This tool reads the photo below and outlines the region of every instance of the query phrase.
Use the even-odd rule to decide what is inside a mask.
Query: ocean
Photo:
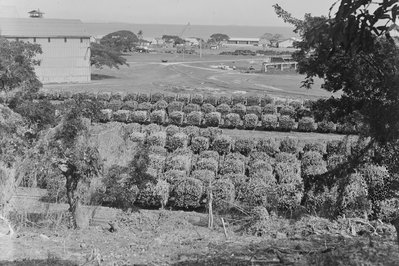
[[[285,38],[296,36],[291,27],[255,26],[243,26],[227,25],[223,26],[215,25],[178,25],[156,24],[141,24],[119,23],[90,23],[84,22],[85,26],[89,33],[93,36],[101,37],[109,33],[121,30],[128,30],[137,34],[138,30],[142,30],[144,39],[152,39],[156,37],[162,37],[162,35],[175,35],[185,37],[198,37],[207,40],[213,33],[221,33],[226,34],[230,37],[253,38],[257,38],[266,33],[280,34]]]

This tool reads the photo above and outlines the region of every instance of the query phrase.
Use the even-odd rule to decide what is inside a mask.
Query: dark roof
[[[45,19],[23,18],[0,18],[0,36],[7,37],[75,37],[90,37],[90,34],[86,30],[83,23],[79,20],[55,19]]]

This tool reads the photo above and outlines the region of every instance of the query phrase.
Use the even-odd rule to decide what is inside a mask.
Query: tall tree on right
[[[351,114],[354,109],[362,115],[365,126],[361,134],[370,139],[365,148],[344,167],[340,169],[342,180],[346,178],[355,167],[364,162],[366,157],[373,163],[383,163],[390,172],[390,180],[384,180],[384,186],[388,191],[386,198],[399,196],[399,175],[397,166],[399,153],[399,48],[390,34],[390,30],[397,19],[399,14],[399,5],[397,0],[339,0],[330,9],[329,16],[314,17],[306,13],[304,19],[298,19],[293,17],[278,4],[274,5],[276,14],[286,22],[295,26],[295,32],[299,34],[302,40],[294,44],[298,50],[292,55],[298,63],[298,72],[307,75],[302,85],[310,89],[316,76],[324,81],[322,88],[332,92],[342,92],[342,97],[335,100],[341,102],[339,111],[344,116]],[[373,156],[365,156],[370,147],[377,151]],[[343,188],[347,182],[341,182]],[[399,230],[399,221],[395,225]]]

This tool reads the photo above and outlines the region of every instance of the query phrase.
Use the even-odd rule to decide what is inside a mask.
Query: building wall
[[[20,40],[40,44],[43,52],[43,53],[37,57],[41,60],[40,66],[34,67],[39,80],[43,83],[81,83],[90,82],[91,78],[90,57],[90,38],[65,38],[52,38],[17,38]]]

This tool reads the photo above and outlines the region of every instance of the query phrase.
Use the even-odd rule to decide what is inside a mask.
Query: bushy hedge
[[[204,98],[202,94],[194,94],[193,96],[192,94],[191,101],[193,104],[202,105],[204,101]]]
[[[142,126],[142,128],[141,132],[148,134],[146,135],[151,135],[151,134],[159,132],[161,128],[159,125],[153,123],[145,126]]]
[[[155,108],[153,109],[160,110],[166,110],[168,108],[168,104],[165,100],[161,100],[157,102],[156,102],[153,107]]]
[[[306,143],[303,148],[303,151],[306,152],[310,151],[314,151],[318,152],[323,155],[326,154],[326,144],[324,142],[318,141],[313,141],[315,142]]]
[[[296,100],[289,102],[289,103],[288,105],[292,107],[294,110],[298,110],[299,109],[302,107],[302,103],[299,101],[295,101]]]
[[[211,142],[218,136],[222,134],[223,132],[223,130],[219,128],[215,127],[208,127],[206,128],[201,128],[200,131],[200,136],[206,137],[210,139]]]
[[[244,155],[244,156],[248,156],[248,154],[255,148],[256,142],[252,139],[254,138],[239,138],[235,140],[234,149],[235,152],[238,152]]]
[[[156,103],[160,101],[163,101],[164,97],[163,93],[157,92],[151,95],[151,103]]]
[[[180,128],[178,126],[174,125],[168,125],[165,129],[165,131],[167,135],[167,137],[170,137],[179,132],[180,132]]]
[[[137,107],[137,110],[142,111],[152,112],[150,111],[153,109],[153,105],[149,102],[142,102],[144,103],[139,103]]]
[[[244,117],[244,125],[246,129],[253,129],[257,127],[258,126],[258,122],[259,120],[257,115],[253,114],[246,114]]]
[[[252,95],[247,97],[246,102],[248,106],[259,106],[261,103],[261,97],[258,95]]]
[[[274,163],[274,158],[270,157],[267,153],[263,152],[255,151],[250,153],[248,164],[248,169],[253,168],[253,164],[257,162],[258,161],[263,161],[268,163],[271,165],[275,164]]]
[[[196,136],[198,137],[194,137],[191,142],[191,146],[190,146],[193,151],[193,152],[198,153],[202,153],[200,152],[205,151],[209,149],[210,143],[209,138],[204,137],[200,136]]]
[[[296,118],[298,119],[302,119],[304,117],[312,117],[312,111],[310,109],[304,108],[303,107],[296,110]]]
[[[164,124],[166,119],[166,114],[164,110],[154,110],[150,115],[150,121],[153,123],[160,124]]]
[[[97,94],[97,99],[101,101],[106,101],[108,102],[110,100],[111,94],[112,93],[106,92],[101,92]],[[69,98],[72,98],[73,94],[71,94]],[[134,100],[136,99],[131,99]]]
[[[131,141],[140,143],[144,143],[145,139],[146,139],[146,135],[145,133],[137,132],[132,132],[129,137],[130,137]]]
[[[204,104],[202,105],[209,104],[213,106],[217,106],[218,104],[218,100],[219,100],[217,96],[213,95],[208,95],[204,97]]]
[[[130,111],[126,110],[119,110],[113,113],[113,120],[119,122],[127,123],[130,122]]]
[[[224,122],[224,126],[228,128],[236,128],[242,125],[242,121],[239,115],[235,113],[230,113],[226,115]]]
[[[221,96],[220,96],[217,102],[218,105],[223,104],[231,105],[232,103],[232,98],[229,96],[223,95]],[[216,107],[216,104],[215,105]]]
[[[208,170],[213,172],[216,173],[218,172],[218,161],[212,158],[202,158],[198,160],[195,167],[198,170]]]
[[[236,104],[235,104],[232,109],[232,112],[238,114],[243,119],[246,113],[246,106],[244,104],[240,103]]]
[[[276,163],[282,162],[287,163],[295,164],[298,163],[298,160],[295,154],[285,152],[281,152],[277,154],[276,153],[275,159]]]
[[[330,156],[334,154],[338,154],[345,155],[348,153],[348,149],[345,142],[338,140],[334,140],[327,142],[327,152],[328,156]]]
[[[240,104],[241,104],[245,105],[246,103],[246,97],[242,95],[233,95],[232,100],[233,105]]]
[[[202,197],[203,193],[203,186],[202,181],[194,178],[187,178],[181,179],[176,181],[176,185],[174,187],[172,191],[172,196],[174,199],[174,206],[179,208],[183,208],[187,209],[196,208],[200,206],[200,201]]]
[[[186,134],[188,137],[189,141],[189,145],[191,145],[191,142],[193,138],[199,136],[200,132],[199,128],[195,126],[190,126],[192,125],[188,126],[182,129],[182,132]]]
[[[279,151],[280,153],[280,147],[279,149],[280,144],[275,139],[267,138],[261,138],[263,139],[259,139],[256,145],[256,150],[260,152],[264,152],[268,154],[269,156],[274,157]]]
[[[212,159],[216,161],[219,161],[219,156],[218,152],[211,150],[205,150],[207,151],[202,151],[199,156],[199,159]]]
[[[141,124],[137,123],[129,123],[124,126],[124,128],[127,133],[140,132],[141,132],[142,126]]]
[[[336,169],[338,167],[340,167],[340,165],[346,162],[347,158],[347,157],[343,155],[333,154],[327,158],[327,170],[330,171]]]
[[[259,106],[248,106],[246,110],[246,113],[249,114],[254,114],[259,118],[261,118],[262,114],[262,108]]]
[[[172,155],[168,157],[166,161],[166,170],[177,170],[184,171],[187,173],[189,173],[191,168],[191,157],[187,155]]]
[[[296,154],[300,151],[299,143],[298,139],[290,137],[286,137],[280,141],[280,151],[289,153]]]
[[[175,101],[176,101],[176,95],[174,94],[166,94],[168,95],[164,95],[164,100],[169,104]]]
[[[169,170],[164,173],[162,178],[172,185],[173,185],[179,180],[185,179],[187,178],[187,174],[186,171],[178,170]]]
[[[262,115],[262,127],[268,130],[275,130],[277,129],[279,124],[277,115],[267,114],[266,115]]]
[[[220,172],[221,175],[232,174],[244,174],[245,170],[245,165],[243,161],[235,159],[226,159],[223,163],[221,167]]]
[[[106,104],[106,108],[109,109],[113,110],[114,112],[120,110],[124,104],[125,103],[121,100],[112,100]]]
[[[131,113],[131,121],[134,122],[139,123],[143,123],[147,121],[147,112],[145,111],[135,111]]]
[[[323,159],[323,156],[318,152],[312,151],[311,151],[304,153],[304,154],[301,160],[301,167],[302,175],[305,176],[314,176],[322,174],[326,172],[327,172],[326,163]]]
[[[137,110],[138,104],[136,101],[125,101],[122,106],[121,109],[124,110],[134,111]]]
[[[332,121],[328,121],[324,120],[320,122],[317,125],[317,131],[321,133],[332,133],[336,132],[337,127],[336,126]]]
[[[172,151],[181,148],[186,148],[188,144],[188,137],[186,134],[182,133],[177,133],[167,139],[167,148]]]
[[[203,113],[198,111],[194,111],[196,112],[192,112],[187,115],[187,124],[189,125],[196,126],[200,126],[202,123],[203,117]]]
[[[143,93],[139,93],[137,96],[137,98],[136,98],[138,103],[142,103],[149,102],[150,100],[150,96],[147,94]]]
[[[159,132],[152,133],[152,134],[147,137],[147,141],[148,145],[153,146],[159,146],[164,147],[166,144],[166,132],[159,131]]]
[[[262,110],[263,115],[264,114],[268,114],[273,115],[277,114],[277,107],[273,104],[268,104],[264,106]]]
[[[175,111],[169,114],[169,123],[179,126],[183,124],[184,117],[184,113],[179,111]]]
[[[231,204],[234,202],[235,198],[235,187],[232,181],[228,179],[219,179],[214,183],[212,188],[213,198],[213,206],[214,206],[216,210],[223,211],[229,210],[233,205]]]
[[[218,112],[213,112],[205,115],[205,125],[209,127],[218,127],[221,123],[221,114]]]
[[[272,190],[271,186],[264,181],[265,180],[261,180],[254,178],[252,178],[247,182],[242,185],[239,189],[241,190],[238,195],[238,200],[242,202],[245,205],[251,207],[262,206],[267,207],[268,205],[268,197],[271,193],[269,192]]]
[[[208,170],[196,170],[191,173],[190,177],[193,178],[197,179],[202,181],[204,189],[202,190],[205,192],[207,187],[214,181],[215,177],[215,172]]]
[[[263,95],[261,98],[261,107],[264,107],[269,104],[273,104],[274,103],[274,99],[271,96],[267,95]]]
[[[312,132],[316,131],[317,125],[314,121],[314,119],[310,117],[305,117],[301,119],[300,119],[298,123],[298,130],[304,132]]]
[[[190,94],[179,94],[177,97],[177,101],[184,102],[182,103],[188,104],[190,102],[191,96]]]
[[[149,161],[148,168],[151,168],[156,170],[156,176],[158,176],[158,174],[163,172],[165,168],[166,158],[166,156],[161,154],[151,153],[153,154],[149,154]],[[161,147],[161,145],[153,145],[156,146]]]
[[[223,117],[230,113],[231,113],[231,109],[229,105],[225,104],[221,104],[217,106],[216,109],[217,112],[221,113],[221,114]]]
[[[296,114],[295,109],[293,107],[285,105],[284,107],[283,105],[279,112],[281,116],[288,116],[292,118],[294,118]]]
[[[226,135],[218,135],[214,140],[212,144],[212,148],[220,154],[226,154],[230,152],[232,147],[232,138]]]
[[[168,114],[170,114],[176,111],[182,112],[184,104],[184,103],[177,101],[176,101],[169,103],[169,104],[167,108]]]
[[[216,110],[215,106],[211,105],[213,104],[206,103],[201,106],[201,111],[206,114],[209,113],[216,112]]]
[[[292,117],[285,115],[283,115],[279,117],[279,126],[278,128],[282,131],[291,131],[295,129],[295,121]]]
[[[192,112],[197,112],[201,111],[201,107],[199,105],[191,103],[188,104],[183,107],[183,112],[187,114],[191,113]]]
[[[273,170],[273,168],[271,164],[267,161],[260,160],[256,160],[256,161],[251,162],[251,166],[249,169],[249,176],[252,177],[257,173],[261,173],[263,174],[268,173],[272,174]]]

